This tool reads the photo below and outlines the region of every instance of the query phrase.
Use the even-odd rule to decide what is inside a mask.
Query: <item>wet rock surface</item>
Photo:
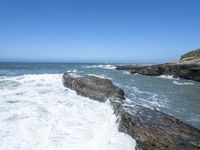
[[[182,122],[174,117],[154,109],[149,108],[134,104],[125,100],[123,90],[115,86],[110,80],[86,75],[82,76],[65,73],[63,76],[63,82],[64,86],[76,91],[80,94],[87,97],[103,102],[109,99],[114,110],[114,112],[118,118],[119,127],[119,131],[126,133],[130,135],[137,141],[137,145],[136,149],[147,150],[169,150],[195,150],[200,149],[200,130],[186,124]]]

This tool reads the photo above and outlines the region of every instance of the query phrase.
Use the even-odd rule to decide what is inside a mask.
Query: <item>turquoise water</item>
[[[131,137],[117,131],[116,119],[109,104],[99,103],[77,95],[74,91],[67,90],[62,84],[62,75],[65,71],[70,72],[79,72],[84,74],[88,74],[111,79],[114,83],[122,88],[126,93],[126,98],[130,99],[133,103],[141,104],[147,107],[153,107],[175,116],[185,122],[200,129],[200,83],[198,82],[172,78],[171,76],[152,77],[135,74],[130,74],[126,71],[115,70],[115,64],[82,64],[48,63],[0,63],[0,140],[1,141],[0,147],[7,149],[38,149],[62,149],[77,150],[82,149],[105,150],[110,149],[114,150],[127,149],[133,149],[135,142]]]

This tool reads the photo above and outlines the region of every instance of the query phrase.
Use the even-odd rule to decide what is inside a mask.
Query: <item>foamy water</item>
[[[126,95],[125,95],[127,99],[134,97],[134,99],[138,102],[136,103],[142,105],[146,107],[159,109],[159,107],[168,107],[167,101],[166,97],[165,97],[161,95],[157,95],[156,93],[152,93],[144,91],[142,91],[135,87],[132,87],[125,91]]]
[[[108,65],[91,65],[83,66],[83,68],[97,68],[110,69],[115,69],[116,67],[117,66],[106,64]]]
[[[0,145],[0,149],[3,150],[89,150],[133,150],[135,146],[135,141],[129,136],[118,131],[116,121],[116,117],[113,112],[109,103],[102,103],[79,96],[73,91],[64,88],[61,82],[62,74],[41,74],[39,75],[26,75],[14,77],[0,77]]]
[[[190,81],[186,82],[185,80],[182,80],[178,78],[174,78],[173,75],[162,75],[157,77],[159,78],[172,80],[172,83],[176,85],[194,85],[194,82]]]
[[[178,80],[180,78],[174,78],[174,76],[172,75],[162,75],[158,76],[158,78],[169,79],[177,79]]]
[[[179,85],[194,85],[194,83],[190,82],[178,81],[173,81],[174,84]]]

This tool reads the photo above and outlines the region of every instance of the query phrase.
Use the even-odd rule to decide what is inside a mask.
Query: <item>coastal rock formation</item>
[[[198,49],[193,51],[192,51],[185,54],[181,56],[180,62],[183,63],[191,63],[200,64],[200,49]]]
[[[115,110],[115,114],[120,117],[119,126],[119,130],[128,134],[132,136],[136,140],[137,144],[137,149],[146,150],[196,150],[200,148],[200,130],[199,130],[188,125],[175,118],[160,111],[152,109],[138,105],[127,105],[125,101],[120,101],[122,102],[118,102],[118,106]]]
[[[196,81],[200,81],[200,49],[193,51],[186,54],[182,56],[181,57],[180,61],[175,63],[169,63],[157,65],[147,66],[135,66],[131,65],[123,66],[117,66],[116,69],[119,70],[128,70],[132,73],[138,73],[143,75],[158,76],[163,74],[166,75],[173,75],[174,77],[178,77],[182,78]]]
[[[85,75],[84,76],[78,75],[74,73],[65,73],[63,76],[63,82],[64,86],[76,91],[79,94],[83,96],[86,96],[92,99],[98,100],[99,101],[103,101],[103,102],[110,98],[115,97],[117,97],[121,99],[124,99],[124,91],[119,88],[113,84],[110,80],[106,79],[102,79],[98,77]]]
[[[148,108],[138,105],[128,103],[124,98],[124,94],[123,90],[117,87],[109,80],[87,75],[83,76],[78,75],[74,74],[65,73],[63,76],[63,84],[67,87],[76,91],[80,94],[87,97],[103,102],[109,99],[114,110],[114,112],[118,118],[119,127],[119,131],[126,133],[133,137],[137,143],[137,149],[144,150],[169,150],[167,149],[174,150],[183,150],[181,149],[190,150],[195,150],[200,149],[200,130],[190,126],[169,115],[154,109]]]

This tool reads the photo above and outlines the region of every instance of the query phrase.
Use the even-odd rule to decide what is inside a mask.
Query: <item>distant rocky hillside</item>
[[[200,49],[198,49],[193,51],[192,51],[185,54],[181,56],[180,63],[185,63],[196,64],[200,64]]]
[[[161,64],[157,65],[147,66],[139,66],[131,65],[121,66],[117,66],[116,70],[129,70],[132,74],[136,73],[144,75],[158,76],[161,75],[173,75],[174,77],[178,77],[182,78],[196,81],[200,81],[200,49],[198,49],[187,53],[181,56],[181,58],[178,62]]]

